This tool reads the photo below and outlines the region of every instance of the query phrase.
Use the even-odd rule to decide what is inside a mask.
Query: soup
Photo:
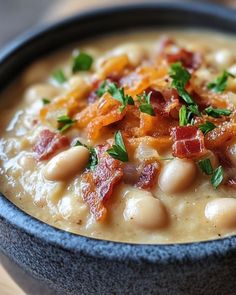
[[[236,234],[236,119],[235,115],[236,97],[236,41],[234,37],[212,32],[183,31],[166,31],[132,32],[114,37],[106,36],[62,50],[34,63],[7,89],[1,95],[0,186],[3,194],[25,212],[55,227],[85,236],[116,241],[138,243],[180,243],[214,239]]]

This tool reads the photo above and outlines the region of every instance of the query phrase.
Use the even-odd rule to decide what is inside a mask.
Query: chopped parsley
[[[213,90],[211,91],[217,92],[219,93],[224,91],[225,90],[227,86],[227,82],[229,77],[235,78],[236,77],[227,71],[225,71],[221,74],[223,75],[218,76],[215,81],[212,82],[207,85],[208,89]]]
[[[122,103],[122,105],[120,109],[122,112],[126,106],[129,105],[134,105],[134,101],[132,97],[128,95],[125,95],[124,90],[124,88],[120,88],[114,83],[110,83],[107,81],[105,81],[101,83],[99,87],[96,91],[96,94],[100,97],[106,93],[107,92],[115,99]]]
[[[204,133],[202,134],[206,134],[216,128],[216,125],[209,121],[206,121],[205,123],[199,126],[199,129]]]
[[[111,147],[113,148],[108,149],[107,152],[110,156],[123,162],[127,162],[129,159],[128,160],[128,155],[123,139],[120,131],[117,131],[115,134],[114,139],[115,137],[115,144]]]
[[[174,157],[165,157],[167,158],[163,157],[160,157],[159,160],[164,161],[170,161],[174,159]]]
[[[57,83],[62,84],[67,81],[67,77],[66,79],[64,72],[60,69],[59,69],[55,71],[54,71],[52,75],[52,77]]]
[[[213,173],[211,178],[211,182],[214,188],[217,189],[219,185],[220,185],[223,180],[223,170],[222,166],[220,166],[216,169],[215,169]]]
[[[77,140],[74,146],[83,146],[87,148],[89,150],[90,154],[89,161],[87,167],[90,170],[94,170],[96,167],[98,163],[98,159],[97,154],[95,148],[88,146],[87,145],[82,143],[78,140]]]
[[[210,159],[203,159],[198,162],[198,164],[201,170],[207,175],[211,175],[211,183],[214,188],[217,189],[219,185],[220,185],[223,180],[223,170],[222,166],[220,166],[214,170],[213,169]]]
[[[75,73],[79,72],[80,71],[88,71],[91,67],[93,62],[93,58],[89,55],[83,52],[81,52],[77,54],[73,59],[72,72]]]
[[[50,104],[51,101],[47,98],[42,98],[42,102],[44,106],[45,105]]]
[[[95,92],[100,98],[102,96],[108,91],[107,86],[108,84],[106,80],[102,82],[99,87]]]
[[[114,99],[118,100],[122,105],[120,109],[122,112],[126,106],[129,105],[134,105],[134,101],[132,97],[128,95],[125,95],[124,90],[124,88],[118,88],[118,86],[114,83],[109,83],[107,87],[108,87],[108,91]]]
[[[209,107],[205,109],[206,114],[209,116],[216,118],[218,118],[222,116],[229,116],[232,112],[231,110],[225,109],[215,108]]]
[[[62,115],[57,118],[57,121],[59,124],[58,130],[61,132],[63,132],[70,128],[70,127],[77,121],[72,119],[67,115]]]
[[[186,90],[185,89],[186,84],[187,84],[191,77],[190,73],[184,68],[180,62],[176,62],[171,65],[171,68],[169,73],[170,77],[173,79],[171,86],[176,89],[179,95],[188,105],[189,110],[194,114],[200,116],[200,113],[197,105]]]
[[[140,111],[149,115],[153,116],[155,115],[154,110],[150,102],[150,100],[152,92],[149,92],[147,95],[145,91],[144,90],[143,94],[137,96],[140,103],[139,110],[140,108]]]
[[[180,126],[184,126],[188,124],[188,118],[187,109],[185,105],[182,105],[179,111],[179,124]]]
[[[208,158],[206,159],[200,160],[198,163],[199,166],[202,171],[207,175],[211,175],[213,174],[213,170],[210,159]]]

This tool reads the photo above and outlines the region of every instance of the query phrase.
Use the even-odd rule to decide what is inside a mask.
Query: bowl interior
[[[83,40],[102,34],[112,33],[125,31],[131,29],[154,27],[160,28],[167,27],[180,27],[184,29],[195,28],[204,28],[222,31],[229,33],[236,33],[236,14],[234,11],[217,6],[205,5],[200,5],[195,3],[183,4],[167,4],[163,3],[155,4],[146,4],[122,6],[98,10],[75,16],[52,25],[34,30],[21,36],[10,44],[0,52],[0,90],[20,74],[21,70],[25,68],[30,62],[48,53],[72,42]],[[220,240],[195,243],[171,245],[138,245],[98,240],[68,233],[54,228],[30,216],[17,208],[7,200],[4,196],[0,195],[0,219],[13,225],[30,234],[72,251],[82,251],[87,254],[101,257],[120,258],[122,254],[125,260],[128,255],[130,259],[146,259],[151,262],[161,261],[166,263],[174,258],[179,260],[183,260],[191,253],[195,253],[195,257],[204,257],[219,250],[223,245],[225,251],[230,251],[232,242],[236,243],[236,236]]]

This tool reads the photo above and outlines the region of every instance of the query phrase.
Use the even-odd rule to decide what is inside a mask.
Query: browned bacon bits
[[[193,126],[179,126],[173,128],[171,134],[173,142],[172,151],[173,149],[173,155],[180,158],[196,158],[201,156],[205,152],[204,141],[204,137],[202,133],[197,127]]]
[[[42,131],[41,131],[38,138],[36,143],[33,148],[33,150],[36,154],[37,159],[41,161],[43,160],[47,160],[52,156],[58,151],[68,146],[69,146],[69,139],[65,136],[62,135],[58,133],[52,132],[50,130],[46,129]]]
[[[156,161],[154,162],[145,164],[142,168],[142,170],[137,183],[136,184],[137,187],[144,189],[151,189],[155,184],[158,172],[158,171],[160,167],[159,163]]]
[[[96,150],[98,158],[98,164],[94,170],[95,171],[87,171],[82,174],[81,181],[81,186],[82,196],[84,200],[89,207],[91,212],[97,221],[103,221],[106,217],[107,213],[107,209],[105,206],[105,202],[110,198],[112,194],[116,184],[120,181],[123,175],[122,164],[120,161],[114,159],[106,153],[107,146],[97,146]]]

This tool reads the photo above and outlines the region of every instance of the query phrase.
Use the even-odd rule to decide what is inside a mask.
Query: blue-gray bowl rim
[[[219,252],[223,257],[236,249],[236,235],[214,240],[189,243],[171,244],[136,244],[110,241],[83,236],[58,229],[39,220],[31,216],[20,209],[0,193],[0,219],[4,222],[8,223],[19,230],[53,245],[67,251],[92,257],[114,260],[124,261],[128,259],[132,261],[152,263],[166,265],[170,263],[188,261],[192,262],[202,260],[210,256],[217,256],[219,259]],[[17,53],[21,49],[31,42],[47,33],[60,28],[89,17],[95,17],[105,13],[122,13],[127,10],[132,12],[146,8],[161,9],[175,9],[176,11],[195,12],[206,14],[210,17],[214,15],[225,20],[236,23],[236,12],[232,9],[227,8],[217,5],[194,3],[169,3],[155,3],[151,3],[113,6],[108,8],[102,8],[82,13],[48,25],[42,26],[25,33],[11,42],[0,51],[0,66],[8,59]]]

